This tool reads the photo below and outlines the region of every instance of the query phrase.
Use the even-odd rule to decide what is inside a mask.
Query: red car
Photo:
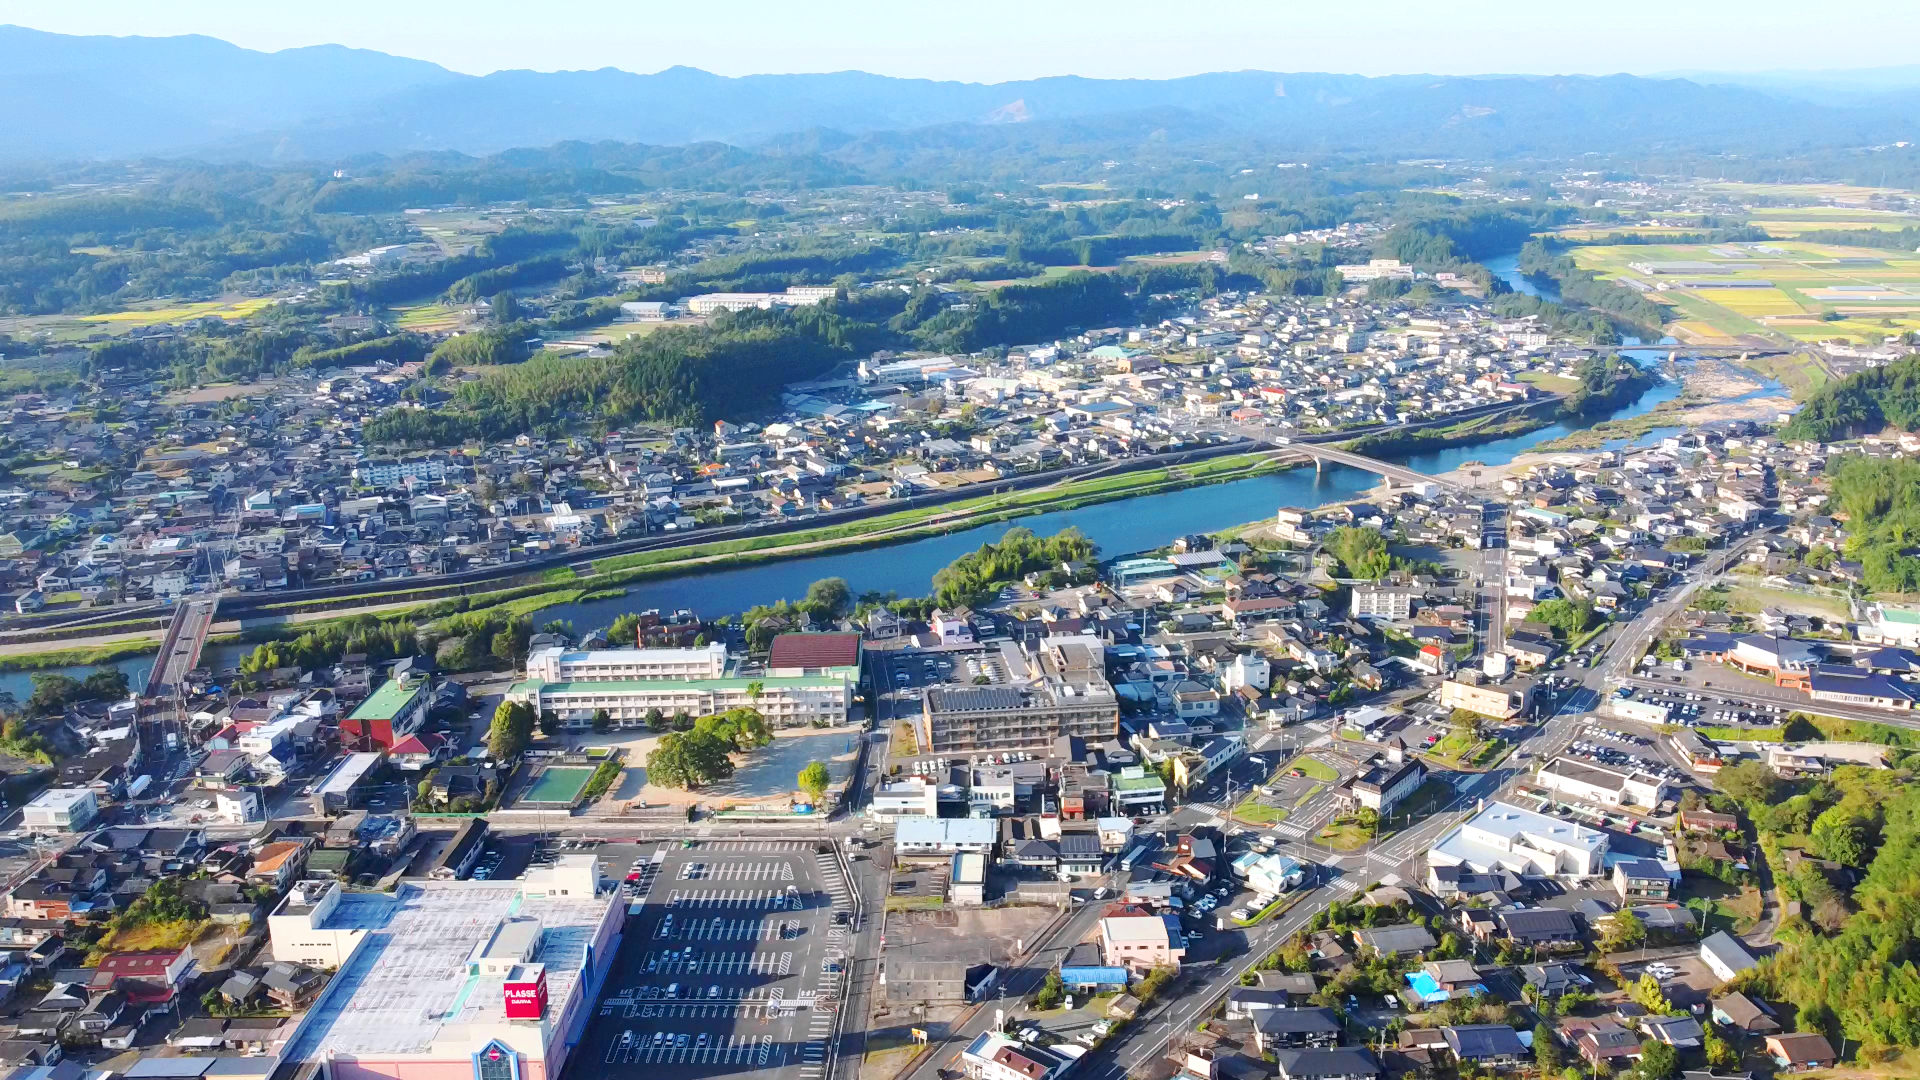
[[[629,883],[636,883],[641,880],[641,872],[637,870],[631,872],[626,876],[625,881]]]

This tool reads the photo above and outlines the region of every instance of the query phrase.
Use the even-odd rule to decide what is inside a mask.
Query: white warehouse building
[[[1480,874],[1506,871],[1528,877],[1585,878],[1601,875],[1609,843],[1606,833],[1496,800],[1471,818],[1443,834],[1427,855],[1431,867],[1459,866]]]
[[[1657,807],[1666,796],[1667,786],[1663,779],[1641,772],[1619,769],[1568,757],[1560,757],[1542,765],[1535,778],[1539,786],[1572,798],[1615,806],[1636,806],[1651,809]]]

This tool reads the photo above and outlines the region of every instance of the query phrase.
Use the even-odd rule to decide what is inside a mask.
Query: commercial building
[[[1306,880],[1306,869],[1299,861],[1277,854],[1246,851],[1231,863],[1234,872],[1245,884],[1247,888],[1258,894],[1277,896],[1296,888]]]
[[[902,818],[896,824],[895,853],[902,858],[945,858],[962,853],[992,853],[999,839],[999,828],[994,820],[982,818]]]
[[[1167,789],[1165,783],[1157,773],[1140,766],[1125,766],[1118,775],[1109,778],[1109,789],[1115,808],[1127,814],[1157,813],[1166,801]]]
[[[1622,769],[1565,756],[1543,763],[1534,779],[1543,788],[1577,799],[1614,806],[1636,806],[1656,809],[1667,796],[1667,783],[1659,777],[1629,769]]]
[[[933,818],[938,816],[938,786],[926,778],[911,777],[904,780],[882,784],[874,793],[867,808],[868,815],[875,820],[889,820],[918,817]]]
[[[1169,914],[1151,915],[1110,915],[1100,921],[1102,953],[1107,965],[1142,972],[1158,967],[1178,968],[1186,950],[1185,937],[1176,916]]]
[[[431,699],[426,680],[408,676],[386,681],[340,723],[342,739],[350,747],[387,750],[422,728],[428,713]]]
[[[369,785],[384,756],[376,752],[360,752],[345,755],[320,783],[313,796],[320,802],[323,812],[337,814],[357,807],[362,794]]]
[[[573,652],[556,646],[540,650],[529,656],[527,663],[527,679],[552,683],[672,680],[704,680],[725,678],[728,672],[728,653],[724,644],[692,648],[622,648]]]
[[[564,855],[554,873],[569,880],[563,887],[547,881],[540,890],[517,883],[403,883],[395,893],[343,893],[335,882],[307,882],[296,887],[268,919],[275,957],[319,967],[338,966],[338,972],[295,1029],[282,1059],[286,1064],[321,1066],[327,1079],[474,1077],[480,1080],[557,1080],[582,1030],[616,951],[625,909],[614,890],[602,887],[591,855]]]
[[[1531,704],[1532,686],[1529,682],[1511,688],[1499,685],[1475,684],[1451,678],[1441,684],[1440,705],[1449,708],[1459,708],[1497,719],[1510,719],[1526,711]]]
[[[86,828],[98,814],[98,803],[91,789],[78,787],[49,788],[38,794],[23,807],[23,824],[33,828],[78,831]]]
[[[553,711],[565,729],[589,728],[597,711],[606,709],[615,728],[644,729],[651,709],[669,717],[683,711],[693,716],[711,715],[736,708],[755,708],[775,727],[845,724],[852,706],[854,681],[843,675],[822,675],[798,678],[720,679],[647,679],[620,681],[573,681],[547,682],[535,678],[516,684],[507,692],[510,699],[526,702],[538,712]]]
[[[952,856],[949,881],[949,902],[957,906],[984,906],[987,863],[987,855],[979,852],[963,852]]]
[[[1444,833],[1427,855],[1430,866],[1459,866],[1480,874],[1505,870],[1527,877],[1584,878],[1601,875],[1609,843],[1606,833],[1495,800],[1467,821]]]
[[[1374,763],[1336,791],[1336,795],[1350,805],[1373,810],[1383,817],[1391,814],[1399,803],[1414,793],[1427,780],[1427,771],[1420,759],[1401,756],[1397,762],[1390,756],[1387,760]]]
[[[1652,725],[1666,725],[1671,717],[1671,711],[1666,705],[1629,698],[1610,697],[1606,706],[1610,714],[1618,718],[1640,722]]]

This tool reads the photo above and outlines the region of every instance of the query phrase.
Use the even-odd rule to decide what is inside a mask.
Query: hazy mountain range
[[[547,73],[519,70],[474,77],[416,60],[330,45],[263,54],[203,36],[157,38],[76,37],[0,25],[0,108],[10,120],[0,156],[15,160],[181,155],[248,160],[333,160],[358,154],[450,150],[474,155],[576,139],[675,145],[710,140],[746,146],[810,147],[899,136],[921,147],[982,136],[990,126],[1031,125],[1093,136],[1174,141],[1244,136],[1276,149],[1433,155],[1546,154],[1654,149],[1774,151],[1914,139],[1920,110],[1920,68],[1679,78],[1552,76],[1362,76],[1244,71],[1166,80],[1102,80],[1066,77],[988,84],[901,79],[854,72],[728,78],[681,66],[646,76],[612,69]]]

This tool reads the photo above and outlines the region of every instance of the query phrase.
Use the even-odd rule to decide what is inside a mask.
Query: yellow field
[[[425,304],[391,309],[394,316],[394,325],[401,329],[421,331],[448,330],[458,328],[462,321],[461,309],[452,305],[438,304]]]
[[[1753,317],[1773,315],[1801,315],[1805,310],[1790,297],[1777,289],[1700,289],[1695,292],[1700,298],[1744,316]]]
[[[1771,183],[1722,182],[1706,185],[1707,189],[1754,196],[1818,199],[1852,199],[1863,200],[1878,196],[1905,197],[1910,193],[1900,189],[1868,187],[1832,183],[1777,184]]]
[[[211,316],[227,320],[247,318],[275,302],[272,298],[249,298],[232,302],[220,301],[197,302],[150,310],[136,310],[83,317],[83,321],[128,327],[145,327],[192,320]]]

